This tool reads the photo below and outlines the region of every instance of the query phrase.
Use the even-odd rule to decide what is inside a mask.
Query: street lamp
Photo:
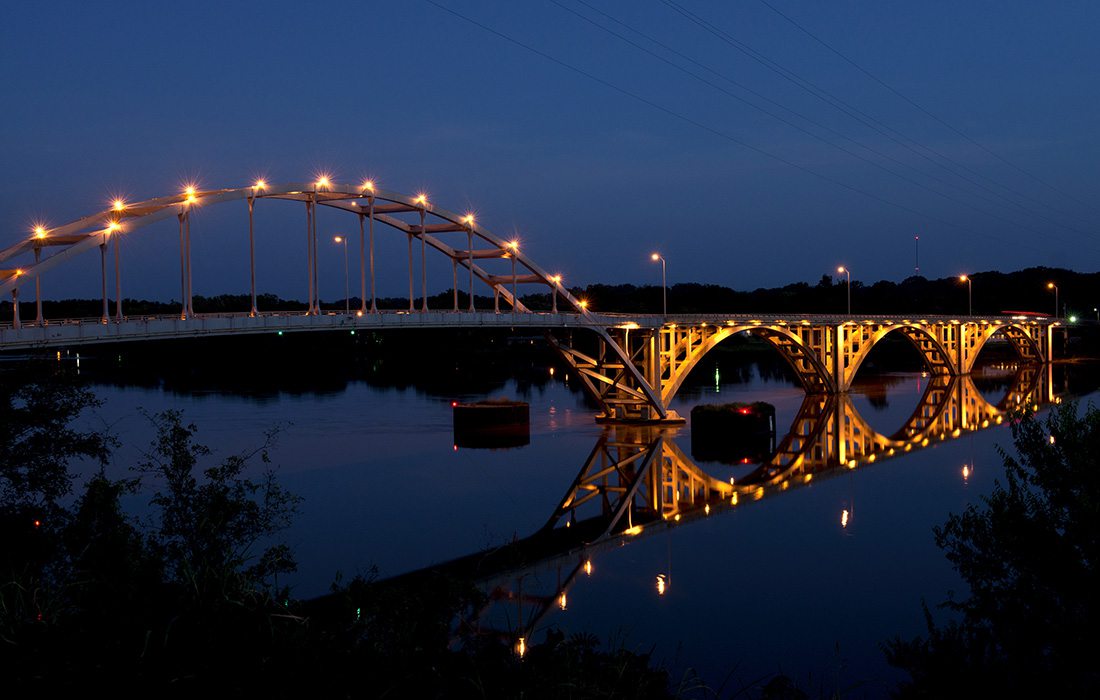
[[[838,273],[845,273],[847,280],[847,312],[850,317],[851,313],[851,288],[850,271],[844,266],[840,266],[836,269]]]
[[[1055,294],[1055,312],[1054,317],[1057,318],[1058,316],[1058,311],[1059,307],[1058,302],[1058,297],[1059,291],[1057,285],[1052,282],[1048,282],[1047,289],[1053,289]]]
[[[1099,309],[1095,306],[1093,310],[1095,314],[1096,312],[1097,317],[1097,321],[1100,322],[1100,309]]]
[[[347,242],[347,238],[338,235],[333,238],[335,243],[343,245],[344,252],[345,272],[345,310],[346,314],[350,314],[350,307],[348,275],[348,263]]]
[[[663,315],[667,317],[667,287],[666,260],[659,254],[655,252],[651,254],[651,260],[655,262],[660,261],[662,268],[662,287],[663,309]]]
[[[972,310],[972,282],[968,275],[962,275],[958,278],[960,282],[966,282],[968,285],[968,315],[971,316],[973,315]]]

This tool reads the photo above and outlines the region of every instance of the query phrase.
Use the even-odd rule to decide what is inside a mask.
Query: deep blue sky
[[[927,277],[1044,264],[1094,272],[1100,265],[1098,184],[1100,137],[1097,133],[1100,5],[1094,2],[769,2],[829,45],[971,139],[928,116],[801,31],[759,0],[725,3],[678,0],[679,5],[789,71],[787,80],[693,23],[661,0],[587,3],[699,63],[668,52],[575,0],[558,0],[711,81],[705,85],[549,1],[439,3],[653,104],[648,104],[507,41],[422,0],[403,2],[16,3],[6,7],[0,37],[1,246],[18,239],[36,216],[56,225],[93,211],[115,192],[136,200],[172,192],[188,177],[210,187],[241,186],[260,174],[270,181],[299,181],[323,169],[348,182],[371,174],[386,188],[409,192],[423,188],[444,208],[478,210],[479,220],[503,236],[517,230],[531,256],[572,283],[660,283],[660,269],[647,258],[654,248],[666,254],[670,281],[714,282],[744,289],[813,280],[845,263],[857,279],[902,279],[914,271],[913,235],[920,234],[920,268]],[[235,209],[211,208],[196,219],[196,294],[247,291],[243,204]],[[260,287],[287,296],[304,297],[303,214],[296,206],[271,201],[261,216],[267,246],[260,254]],[[124,294],[166,299],[178,294],[173,226],[166,224],[126,240]],[[96,296],[98,260],[49,279],[48,295]],[[342,297],[342,258],[333,246],[323,249],[322,297]],[[742,96],[904,177],[885,171],[747,106],[726,93]],[[393,234],[392,273],[381,279],[379,294],[403,293],[401,243]],[[878,121],[863,123],[795,85],[798,79]],[[430,272],[432,292],[449,287],[449,269]],[[346,222],[333,215],[321,219],[322,235],[339,232]],[[725,81],[727,77],[782,106],[768,104]]]

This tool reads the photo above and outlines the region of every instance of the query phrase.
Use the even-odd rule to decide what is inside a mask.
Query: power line
[[[990,179],[946,155],[906,135],[795,73],[740,41],[712,23],[671,0],[662,0],[663,3],[687,19],[798,87],[868,127],[909,151],[970,184],[1018,206],[1034,215],[1041,216],[1008,199],[1003,194],[992,189],[945,163],[949,163],[980,178]],[[1053,222],[1057,225],[1091,239],[1092,235],[1067,225]],[[941,162],[914,147],[915,146],[939,158]]]
[[[1076,202],[1091,208],[1091,204],[1087,203],[1047,182],[1043,179],[998,154],[921,105],[883,80],[825,41],[788,15],[781,11],[766,0],[759,1],[801,31],[874,81],[924,114],[990,155],[1039,183]],[[1036,200],[1005,185],[997,183],[1007,190],[1054,211],[1058,211],[1040,200]],[[990,177],[991,182],[997,182]]]
[[[712,127],[646,98],[533,47],[441,4],[433,0],[424,0],[430,4],[455,16],[483,30],[619,93],[684,122],[757,153],[848,190],[931,221],[954,227],[961,227],[953,223],[884,198],[852,185],[840,181],[766,150],[743,141],[732,135]]]
[[[616,32],[556,0],[549,0],[553,4],[641,51],[669,65],[730,97],[739,101],[807,135],[926,191],[1000,221],[1040,235],[1046,232],[978,207],[964,200],[937,190],[819,135],[724,88]],[[849,142],[896,164],[913,170],[942,184],[951,187],[950,183],[896,159],[872,147],[861,143],[767,97],[638,30],[582,0],[576,0],[582,5],[677,56],[725,80],[735,86],[773,105]],[[1010,203],[1055,225],[1072,229],[1010,201]],[[996,205],[988,198],[977,195],[981,199]],[[1076,231],[1082,235],[1088,236],[1085,232]]]

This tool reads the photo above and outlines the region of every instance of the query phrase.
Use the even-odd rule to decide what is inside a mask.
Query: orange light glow
[[[362,184],[361,189],[364,190],[373,192],[375,188],[375,183],[371,180],[365,180]]]
[[[589,304],[588,300],[584,299],[580,299],[578,303],[582,309],[587,309],[587,308]]]
[[[115,198],[112,203],[112,208],[116,211],[120,212],[126,209],[126,205],[125,201],[119,198]]]
[[[41,239],[46,238],[47,232],[45,227],[41,225],[36,225],[33,230],[35,238]]]
[[[850,515],[848,509],[843,509],[841,516],[841,522],[842,528],[846,528],[849,522]]]
[[[463,223],[472,226],[475,221],[475,216],[471,213],[467,213],[462,219]]]
[[[584,564],[584,571],[586,575],[591,576],[593,568],[591,559],[587,559]]]
[[[518,250],[519,241],[514,239],[513,240],[508,242],[507,245],[510,248],[514,251]]]
[[[261,190],[266,189],[266,184],[265,180],[261,179],[254,182],[253,189]]]
[[[321,174],[318,178],[315,184],[317,188],[326,188],[330,187],[331,182],[329,176],[326,174]]]
[[[423,192],[419,192],[414,201],[419,204],[423,205],[427,203],[427,194]]]
[[[844,266],[840,266],[837,268],[837,272],[842,274],[846,272],[846,268]]]
[[[659,260],[661,256],[657,253],[652,253],[651,256],[651,260],[655,262]]]
[[[560,275],[555,275],[551,277],[550,276],[550,281],[556,284],[560,284],[562,280],[562,276]]]
[[[668,585],[667,576],[663,573],[657,575],[656,580],[656,589],[659,596],[664,596],[667,591]]]
[[[962,476],[965,482],[967,481],[971,471],[968,465],[964,465],[962,468]]]
[[[960,275],[959,280],[961,282],[967,282],[969,279],[967,275]]]
[[[1055,286],[1053,282],[1048,282],[1047,288],[1049,289],[1053,289]]]
[[[121,224],[116,221],[110,221],[107,226],[107,230],[113,232],[121,229]]]
[[[522,659],[525,655],[527,649],[524,636],[517,639],[516,648],[516,652],[518,656]]]
[[[559,608],[563,611],[567,609],[567,595],[565,591],[560,594],[558,602]]]
[[[342,236],[335,236],[334,238],[334,242],[337,243],[342,243],[344,240]]]

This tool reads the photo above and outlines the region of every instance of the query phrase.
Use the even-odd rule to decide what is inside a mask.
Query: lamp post
[[[655,252],[651,254],[651,260],[655,262],[660,261],[662,268],[662,289],[663,311],[663,315],[667,317],[667,287],[666,260],[659,254]]]
[[[1054,317],[1057,318],[1058,316],[1058,311],[1059,307],[1058,302],[1058,297],[1059,293],[1058,286],[1052,282],[1048,282],[1047,289],[1054,289],[1055,299],[1055,310]]]
[[[847,283],[847,312],[850,317],[851,313],[851,288],[850,271],[844,266],[840,266],[836,269],[838,273],[843,273],[846,275]]]
[[[968,286],[968,315],[971,316],[973,315],[972,310],[972,282],[968,275],[961,275],[959,278],[960,282],[966,282]]]
[[[1094,307],[1094,309],[1093,310],[1097,317],[1097,321],[1100,322],[1100,308]]]
[[[348,264],[347,241],[346,237],[338,235],[333,238],[335,243],[343,245],[345,274],[345,310],[346,314],[350,314],[349,284],[348,273]]]

